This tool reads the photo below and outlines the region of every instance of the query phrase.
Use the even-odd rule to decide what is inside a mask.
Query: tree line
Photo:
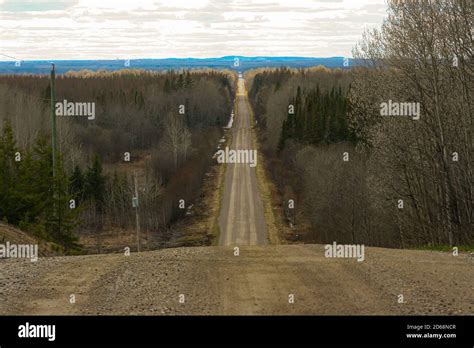
[[[56,167],[56,174],[53,178],[52,150],[47,137],[40,134],[33,146],[27,149],[18,149],[10,122],[4,121],[3,132],[0,136],[0,218],[3,222],[11,224],[31,233],[41,239],[57,243],[63,247],[66,252],[76,250],[78,238],[72,233],[77,224],[77,217],[76,210],[70,208],[69,181],[61,159]]]
[[[281,128],[281,133],[278,147],[281,152],[285,144],[288,139],[294,139],[301,143],[312,144],[316,145],[322,143],[334,143],[351,140],[351,134],[349,130],[347,119],[347,108],[348,104],[347,99],[340,86],[336,87],[332,87],[330,91],[321,94],[318,84],[315,89],[311,89],[304,94],[298,86],[295,97],[290,100],[287,118],[283,122]]]
[[[78,246],[76,237],[85,234],[96,234],[116,228],[131,230],[135,228],[135,214],[131,204],[134,193],[134,176],[138,177],[140,204],[140,223],[144,233],[162,240],[169,237],[167,231],[172,222],[184,215],[177,203],[183,198],[187,206],[198,197],[204,175],[213,163],[212,154],[230,115],[235,91],[233,73],[208,70],[155,72],[124,70],[119,72],[91,71],[71,72],[56,77],[56,101],[81,102],[95,102],[97,116],[93,121],[83,117],[57,117],[60,156],[57,182],[52,182],[50,88],[48,76],[28,75],[0,75],[0,95],[4,102],[0,107],[0,126],[3,135],[0,156],[2,163],[0,182],[2,189],[0,211],[0,218],[43,238],[52,240],[71,250]],[[61,227],[61,233],[53,229],[53,217]],[[50,213],[54,206],[59,212],[55,218]],[[21,152],[21,161],[15,161],[15,152]],[[75,209],[70,209],[70,200],[74,200]],[[59,194],[53,195],[53,187]]]
[[[305,240],[328,243],[333,241],[393,247],[431,247],[472,245],[474,240],[473,211],[473,108],[471,100],[473,85],[472,34],[473,20],[472,1],[449,1],[413,2],[389,1],[388,18],[380,30],[368,31],[354,50],[354,58],[362,65],[345,71],[319,68],[304,70],[279,69],[253,72],[247,76],[251,87],[249,95],[257,117],[262,146],[267,157],[269,170],[278,187],[288,217]],[[381,114],[381,105],[390,101],[405,103],[420,103],[420,118],[385,116]],[[288,199],[296,199],[296,209],[287,208]],[[293,115],[289,113],[289,105],[295,106]]]
[[[373,179],[370,186],[379,188],[371,194],[381,206],[392,206],[402,200],[405,206],[392,215],[394,233],[402,245],[418,244],[439,245],[460,245],[473,243],[474,194],[473,183],[473,110],[472,97],[474,85],[473,80],[473,1],[455,0],[436,0],[431,2],[420,1],[408,2],[390,1],[387,20],[381,29],[367,32],[354,50],[354,57],[363,61],[365,66],[355,70],[355,77],[349,98],[351,102],[350,123],[360,139],[360,152],[369,155],[368,175]],[[420,117],[419,121],[380,116],[380,104],[389,100],[404,102],[417,102],[420,106]]]

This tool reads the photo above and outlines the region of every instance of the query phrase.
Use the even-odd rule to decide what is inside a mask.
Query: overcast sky
[[[308,56],[315,57],[351,56],[351,50],[365,28],[379,27],[382,23],[386,7],[384,0],[181,0],[23,0],[0,0],[0,53],[20,60],[45,59],[116,59],[183,57],[218,57],[228,55]],[[9,60],[4,56],[0,56],[0,60]]]

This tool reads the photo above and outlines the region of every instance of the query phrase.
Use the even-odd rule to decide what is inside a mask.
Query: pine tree
[[[285,145],[285,143],[288,138],[287,120],[283,120],[280,137],[279,140],[278,146],[278,150],[279,152],[283,150]]]
[[[194,81],[190,72],[188,71],[187,73],[186,71],[185,82],[184,81],[185,88],[192,88],[194,85]]]
[[[77,226],[77,222],[76,218],[77,212],[76,208],[71,206],[71,202],[72,196],[68,194],[69,184],[68,178],[63,168],[62,161],[59,155],[58,167],[55,178],[53,178],[53,184],[55,189],[55,193],[47,210],[48,214],[47,229],[55,242],[63,246],[67,254],[69,251],[79,249],[78,239],[73,232],[74,228]]]
[[[19,208],[20,216],[19,227],[24,230],[34,232],[38,223],[38,218],[44,210],[47,200],[48,188],[44,189],[38,186],[42,179],[49,180],[49,175],[45,178],[41,176],[41,172],[36,170],[35,161],[30,151],[22,150],[22,158],[19,169],[17,180],[17,190],[12,198],[16,203]],[[45,233],[42,237],[46,237]]]
[[[29,192],[22,192],[22,197],[29,193],[34,199],[34,210],[30,210],[36,214],[33,220],[24,220],[31,228],[35,234],[53,241],[63,246],[66,252],[74,249],[78,249],[77,238],[72,231],[77,225],[77,209],[71,209],[70,202],[72,198],[69,194],[69,181],[63,167],[62,157],[59,154],[56,171],[56,175],[53,179],[52,172],[52,148],[45,136],[39,136],[34,147],[30,162],[28,157],[24,164],[25,168],[24,175],[22,178],[25,188]]]
[[[170,81],[168,77],[167,77],[164,84],[164,92],[166,93],[170,93],[172,90],[172,86]]]
[[[180,73],[177,81],[177,89],[181,89],[183,88],[185,83],[184,76],[182,73]]]
[[[105,177],[102,172],[102,164],[99,156],[95,154],[93,161],[92,166],[88,168],[87,172],[85,176],[85,197],[89,200],[95,204],[95,208],[97,213],[103,213],[104,209],[106,186],[106,181]]]
[[[72,196],[76,201],[77,204],[79,205],[83,198],[84,192],[84,180],[85,182],[84,176],[79,166],[76,165],[72,174],[70,178],[70,192]]]
[[[15,156],[18,151],[14,137],[12,128],[10,122],[4,121],[3,134],[0,138],[0,219],[14,224],[18,223],[20,218],[19,213],[18,201],[14,199],[18,184],[17,180],[19,168],[19,162],[15,161]]]
[[[316,145],[322,142],[331,143],[346,141],[354,141],[353,136],[349,130],[347,118],[347,100],[340,86],[334,87],[328,92],[321,93],[318,84],[315,89],[303,92],[298,86],[295,97],[290,100],[290,104],[294,105],[294,114],[288,114],[286,119],[283,121],[282,128],[278,145],[278,150],[282,150],[287,139],[292,138],[300,142]]]

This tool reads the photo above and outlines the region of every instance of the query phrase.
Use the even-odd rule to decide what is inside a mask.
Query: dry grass
[[[196,202],[193,208],[193,215],[184,219],[179,225],[182,230],[182,236],[178,238],[173,246],[187,246],[210,245],[218,245],[219,229],[218,220],[221,204],[221,200],[224,184],[225,170],[225,166],[219,165],[212,166],[208,176],[204,181],[199,202]]]
[[[121,252],[125,250],[125,247],[128,247],[132,250],[136,250],[136,231],[118,228],[110,228],[93,234],[81,235],[80,238],[80,242],[83,247],[83,251],[88,254]],[[141,246],[143,249],[145,243],[141,237]]]
[[[203,183],[199,201],[194,203],[192,216],[185,218],[179,225],[181,235],[172,246],[174,247],[185,246],[218,245],[220,231],[218,222],[224,190],[226,168],[227,164],[216,164],[211,167],[209,172]],[[232,141],[230,130],[225,135],[227,141],[221,146],[225,146]]]

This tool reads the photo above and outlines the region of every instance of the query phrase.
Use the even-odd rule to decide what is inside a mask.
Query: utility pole
[[[57,133],[56,124],[55,101],[55,66],[56,65],[52,64],[52,68],[50,78],[51,105],[51,109],[52,131],[52,162],[53,180],[56,176],[57,154]]]
[[[137,251],[140,252],[140,229],[139,210],[139,206],[138,187],[138,183],[137,174],[135,171],[134,176],[134,178],[135,196],[133,197],[132,204],[135,209],[136,215],[136,230],[137,236],[136,234],[137,244]]]
[[[51,107],[52,136],[52,176],[53,174],[52,183],[53,209],[53,218],[56,218],[57,214],[56,198],[57,198],[56,176],[57,166],[57,136],[56,123],[55,100],[55,66],[53,63],[50,77]]]

